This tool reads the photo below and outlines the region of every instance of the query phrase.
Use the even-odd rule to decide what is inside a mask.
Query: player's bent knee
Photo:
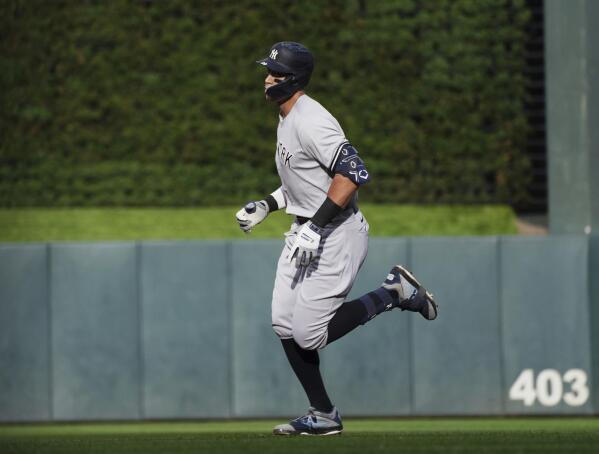
[[[275,333],[279,338],[284,339],[291,338],[293,337],[292,330],[283,326],[273,324],[272,327]]]
[[[302,349],[307,350],[315,350],[323,347],[326,343],[326,331],[320,332],[313,332],[306,330],[301,329],[293,331],[293,337],[295,341]]]

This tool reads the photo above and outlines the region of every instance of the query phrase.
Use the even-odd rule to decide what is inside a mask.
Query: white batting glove
[[[300,229],[297,233],[294,245],[292,247],[288,257],[288,263],[292,262],[295,257],[296,260],[296,267],[307,266],[316,256],[321,239],[321,235],[322,229],[308,220]]]
[[[251,233],[252,228],[264,220],[269,213],[269,209],[267,203],[263,201],[249,202],[243,208],[236,213],[236,218],[241,229],[246,233]]]

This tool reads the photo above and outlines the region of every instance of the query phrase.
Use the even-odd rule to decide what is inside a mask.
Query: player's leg
[[[272,327],[280,339],[285,353],[291,367],[307,395],[311,407],[305,419],[299,418],[286,424],[275,427],[273,433],[283,435],[292,435],[302,433],[303,429],[320,434],[339,433],[339,428],[334,416],[329,420],[328,415],[315,409],[332,409],[332,405],[325,389],[319,369],[320,362],[318,352],[314,350],[306,350],[297,345],[293,337],[293,314],[298,293],[302,285],[306,270],[296,268],[294,264],[287,261],[288,246],[293,239],[295,228],[287,236],[287,244],[283,250],[278,263],[272,302]],[[312,429],[303,424],[311,424]],[[316,423],[311,423],[315,419]]]
[[[282,339],[281,341],[288,359],[310,402],[310,408],[306,414],[287,423],[277,425],[272,432],[277,435],[297,435],[301,434],[312,435],[330,435],[340,433],[343,429],[341,418],[338,411],[331,403],[326,391],[319,368],[320,362],[317,350],[304,350],[292,339]]]
[[[293,435],[301,433],[324,435],[338,433],[343,429],[341,418],[338,411],[332,404],[326,392],[319,369],[319,358],[317,349],[326,345],[327,327],[336,310],[343,302],[365,257],[367,248],[367,236],[366,229],[353,239],[352,230],[345,223],[329,229],[323,236],[323,246],[317,261],[307,268],[299,285],[299,292],[296,297],[292,323],[293,343],[288,339],[282,340],[287,356],[308,397],[311,407],[307,414],[288,423],[275,427],[274,433],[278,434]],[[356,244],[352,248],[353,254],[347,252],[347,244],[352,238]],[[345,261],[338,260],[345,255]],[[354,230],[359,230],[353,225]]]
[[[292,329],[294,337],[300,347],[310,350],[323,348],[327,343],[328,329],[331,321],[342,306],[353,285],[358,272],[366,257],[368,246],[367,224],[360,214],[351,217],[324,236],[322,242],[322,248],[317,261],[309,266],[294,308],[293,325]]]
[[[398,308],[414,312],[419,312],[426,320],[434,320],[437,316],[438,307],[431,293],[428,292],[408,270],[398,264],[391,269],[386,279],[381,286],[357,299],[344,303],[336,313],[329,324],[327,343],[328,344],[342,337],[357,327],[364,324],[383,312]]]
[[[296,376],[300,382],[310,402],[310,407],[306,415],[299,417],[285,424],[277,425],[272,432],[278,435],[296,435],[300,434],[315,435],[328,435],[340,433],[343,429],[341,418],[338,411],[331,402],[326,390],[319,367],[320,363],[318,351],[314,348],[308,349],[299,345],[295,338],[305,347],[309,346],[304,337],[300,334],[291,339],[281,339],[282,344],[289,362]]]
[[[288,360],[293,370],[304,390],[308,398],[311,407],[323,412],[324,413],[329,413],[333,410],[333,406],[327,393],[323,382],[319,367],[320,363],[319,355],[317,350],[306,350],[302,348],[296,343],[294,339],[282,339],[281,341]]]

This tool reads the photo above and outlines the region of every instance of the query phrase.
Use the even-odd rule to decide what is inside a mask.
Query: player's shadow
[[[294,290],[298,283],[303,281],[305,278],[309,278],[313,272],[317,270],[319,265],[321,256],[327,240],[330,236],[340,225],[336,225],[333,229],[325,229],[322,236],[315,258],[310,262],[308,266],[298,266],[292,282],[291,288]]]

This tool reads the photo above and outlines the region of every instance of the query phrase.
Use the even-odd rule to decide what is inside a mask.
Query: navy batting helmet
[[[309,49],[300,43],[292,42],[278,42],[271,47],[268,57],[256,62],[262,65],[266,66],[268,70],[274,73],[285,75],[285,80],[267,89],[266,93],[271,100],[278,102],[283,101],[289,98],[296,92],[307,86],[314,66],[314,59],[312,54]]]

